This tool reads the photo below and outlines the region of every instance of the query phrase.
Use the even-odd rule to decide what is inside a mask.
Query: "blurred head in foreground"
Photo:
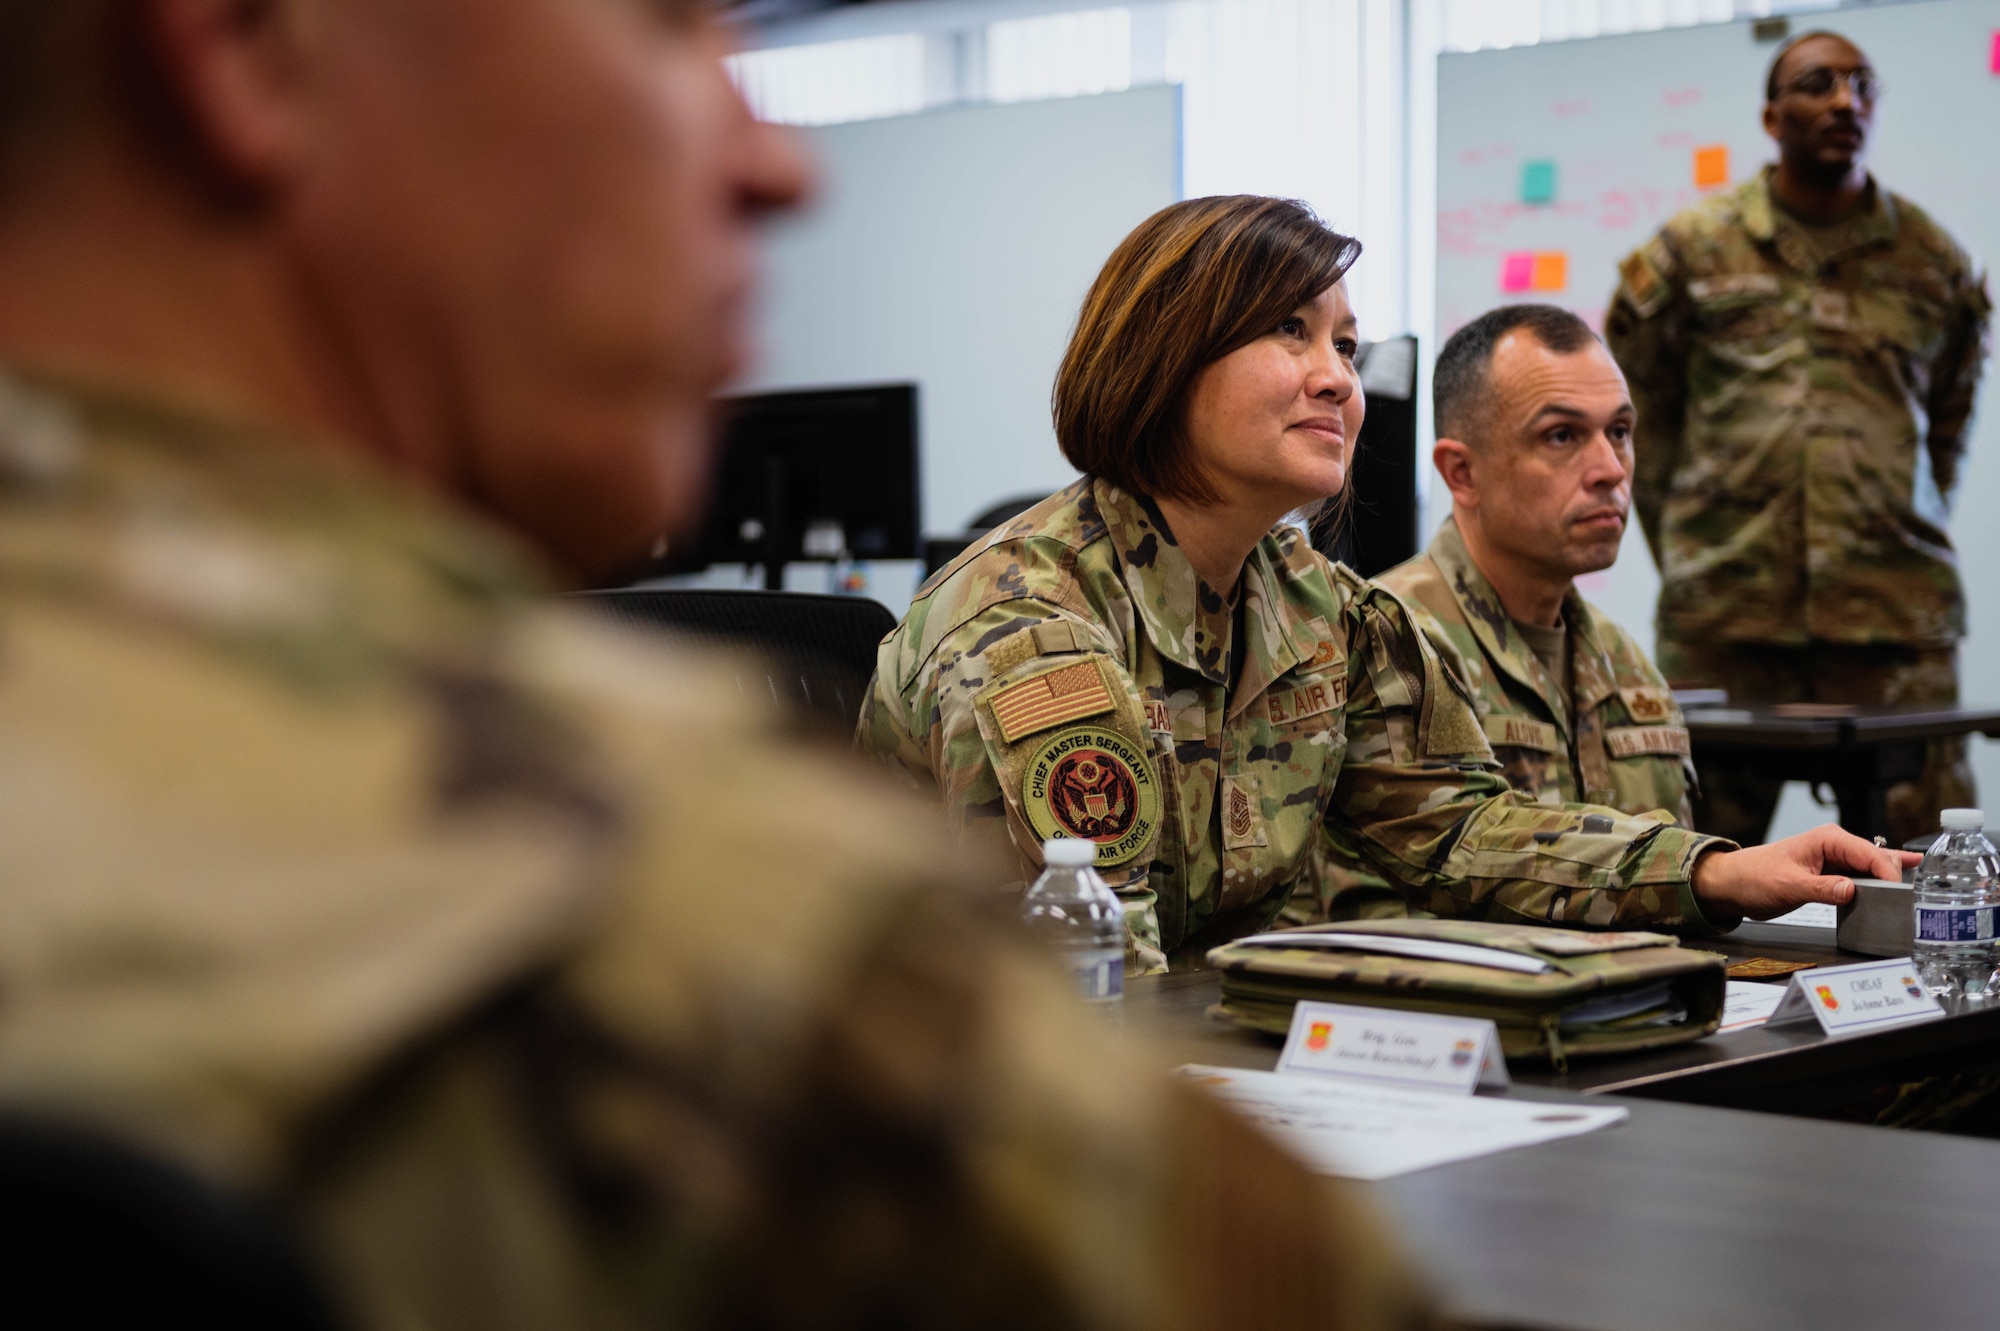
[[[707,661],[628,638],[538,594],[546,578],[484,514],[574,569],[613,563],[698,507],[706,397],[739,363],[752,219],[801,190],[795,151],[749,118],[717,63],[724,37],[699,10],[633,0],[0,0],[0,883],[0,1109],[107,1134],[241,1194],[277,1201],[351,1327],[1409,1325],[1422,1309],[1368,1221],[1218,1104],[1107,1041],[1045,965],[955,888],[990,875],[946,843],[930,810],[797,743]]]
[[[575,569],[613,565],[692,517],[706,483],[708,396],[744,365],[754,218],[801,195],[806,173],[797,147],[749,115],[719,63],[727,35],[694,0],[4,0],[0,19],[0,354],[87,377],[146,378],[219,407],[354,442],[433,485],[471,500]]]

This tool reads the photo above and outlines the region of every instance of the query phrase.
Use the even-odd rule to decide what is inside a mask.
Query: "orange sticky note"
[[[1696,148],[1694,152],[1694,182],[1697,188],[1707,189],[1727,184],[1729,177],[1729,160],[1727,145],[1711,145]]]
[[[1531,285],[1534,290],[1547,291],[1564,289],[1567,279],[1567,257],[1565,252],[1538,252],[1534,255]]]

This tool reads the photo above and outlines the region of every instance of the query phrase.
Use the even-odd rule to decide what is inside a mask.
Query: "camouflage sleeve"
[[[1593,805],[1546,806],[1515,793],[1497,770],[1464,686],[1391,594],[1377,587],[1349,612],[1358,617],[1349,678],[1348,749],[1326,820],[1329,838],[1403,885],[1411,908],[1440,916],[1612,928],[1665,927],[1697,932],[1713,929],[1695,905],[1688,874],[1704,850],[1731,848],[1731,843],[1685,831],[1658,813],[1633,816]]]
[[[1030,769],[1046,742],[1081,728],[1123,742],[1136,774],[1159,790],[1157,765],[1137,688],[1103,634],[1085,619],[1041,601],[1023,598],[992,605],[946,635],[925,663],[899,669],[910,681],[899,693],[893,690],[892,637],[880,659],[876,684],[858,730],[859,745],[933,781],[954,827],[1008,850],[1024,885],[1041,871],[1041,844],[1051,829],[1036,826],[1037,802],[1029,793]],[[1145,974],[1166,970],[1154,894],[1148,873],[1159,812],[1139,835],[1100,850],[1098,870],[1126,908],[1128,974]],[[1021,705],[1028,694],[1047,690],[1042,677],[1058,675],[1089,686],[1032,708]]]
[[[1686,305],[1681,298],[1679,265],[1663,233],[1627,257],[1620,266],[1620,281],[1605,320],[1605,342],[1625,374],[1636,410],[1634,505],[1656,563],[1661,559],[1660,518],[1670,481],[1678,461],[1686,409]]]
[[[1977,386],[1991,349],[1990,316],[1992,307],[1985,273],[1974,269],[1967,274],[1943,350],[1933,368],[1926,407],[1930,426],[1926,442],[1939,492],[1948,501],[1952,498],[1966,441],[1966,427],[1972,413]]]

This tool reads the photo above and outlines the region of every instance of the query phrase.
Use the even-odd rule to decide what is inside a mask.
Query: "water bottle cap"
[[[1983,810],[1971,808],[1944,809],[1941,814],[1941,825],[1947,831],[1962,831],[1982,829],[1984,824]]]
[[[1096,845],[1093,841],[1071,838],[1055,838],[1044,841],[1042,849],[1045,866],[1050,867],[1086,867],[1094,864],[1096,857]]]

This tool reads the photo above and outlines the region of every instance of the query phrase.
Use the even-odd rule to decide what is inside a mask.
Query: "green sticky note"
[[[1521,187],[1521,199],[1524,203],[1537,204],[1553,202],[1556,195],[1556,163],[1551,160],[1531,160],[1524,163]]]

